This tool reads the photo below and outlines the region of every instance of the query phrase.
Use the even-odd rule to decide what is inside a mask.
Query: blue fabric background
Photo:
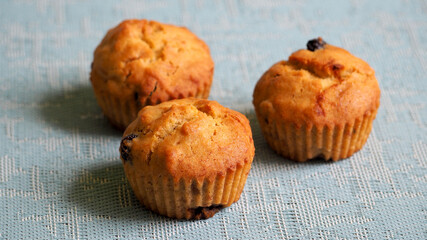
[[[427,239],[427,173],[427,78],[427,1],[259,1],[255,0],[237,1],[82,1],[34,1],[0,1],[0,239],[263,239]],[[146,18],[188,27],[208,43],[216,65],[210,99],[244,113],[251,121],[256,148],[254,163],[240,201],[206,221],[179,221],[162,217],[141,207],[125,179],[118,152],[121,133],[113,129],[104,118],[95,100],[88,78],[93,51],[108,29],[128,18]],[[285,59],[294,51],[305,47],[307,40],[321,35],[329,43],[343,47],[365,60],[374,68],[382,90],[381,106],[370,137],[363,150],[348,159],[334,163],[316,161],[300,164],[281,158],[268,148],[259,129],[251,102],[254,85],[263,72],[278,60]]]

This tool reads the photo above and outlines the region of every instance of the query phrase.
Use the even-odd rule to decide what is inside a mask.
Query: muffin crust
[[[188,97],[208,98],[211,84],[213,78],[214,64],[207,45],[195,35],[185,28],[146,20],[126,20],[108,32],[95,51],[90,78],[98,101],[104,112],[114,124],[123,129],[135,118],[138,110],[147,105],[152,105],[172,99]],[[122,109],[115,112],[109,109],[113,104],[109,102],[119,100],[117,107]],[[116,116],[122,114],[131,116],[120,118]]]
[[[308,125],[324,126],[341,125],[362,117],[367,113],[375,110],[379,107],[380,91],[373,69],[364,61],[352,55],[346,50],[327,44],[324,48],[315,51],[303,50],[297,51],[290,56],[288,61],[281,61],[273,65],[261,78],[255,88],[253,102],[263,117],[276,117],[283,121],[292,122],[297,126]]]
[[[298,50],[291,55],[287,61],[281,61],[275,64],[265,72],[256,85],[253,96],[253,102],[258,120],[266,141],[273,149],[284,157],[299,161],[305,161],[312,158],[321,157],[327,160],[331,159],[335,161],[348,157],[362,148],[368,137],[380,103],[380,89],[373,69],[364,61],[352,55],[344,49],[330,45],[319,38],[311,40],[307,43],[308,50]]]
[[[248,120],[242,114],[223,107],[216,102],[207,100],[190,99],[170,101],[154,107],[148,106],[141,111],[137,119],[125,130],[124,137],[133,134],[137,136],[133,141],[131,154],[132,161],[131,172],[142,168],[165,174],[170,174],[177,181],[182,178],[195,179],[206,179],[213,180],[218,174],[225,175],[227,170],[234,170],[238,166],[253,159],[254,151],[252,136]]]
[[[245,116],[237,112],[224,107],[213,101],[191,98],[187,98],[165,102],[155,106],[147,106],[140,111],[137,118],[128,127],[123,136],[120,148],[121,157],[127,177],[138,199],[148,208],[161,214],[176,218],[197,219],[203,219],[211,217],[222,208],[227,207],[239,199],[249,173],[254,154],[254,145],[249,122]]]

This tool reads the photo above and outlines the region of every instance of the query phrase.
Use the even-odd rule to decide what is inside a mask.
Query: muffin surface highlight
[[[134,120],[139,110],[146,105],[154,105],[168,100],[189,97],[208,98],[213,76],[214,64],[207,45],[195,35],[185,28],[146,20],[126,20],[108,32],[95,51],[90,77],[97,100],[107,118],[116,126],[121,129],[125,129],[130,122]]]
[[[254,146],[249,122],[245,116],[235,111],[228,109],[213,101],[189,98],[165,102],[155,106],[147,106],[139,112],[138,116],[125,131],[120,148],[121,156],[126,175],[137,197],[145,207],[161,214],[174,218],[197,219],[203,219],[211,217],[219,210],[230,205],[239,199],[249,173],[254,155]]]
[[[336,161],[350,156],[355,152],[361,149],[368,137],[379,106],[380,91],[374,70],[364,61],[352,55],[344,49],[327,44],[320,38],[310,41],[307,45],[308,50],[299,50],[293,53],[287,61],[280,61],[267,70],[258,82],[254,90],[253,101],[260,126],[267,141],[274,150],[285,157],[300,161],[305,161],[312,158],[319,157]]]

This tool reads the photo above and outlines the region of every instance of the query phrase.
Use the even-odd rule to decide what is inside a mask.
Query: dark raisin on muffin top
[[[323,49],[324,47],[327,43],[320,37],[317,37],[319,38],[309,40],[306,45],[308,50],[313,51],[315,51],[319,49]]]

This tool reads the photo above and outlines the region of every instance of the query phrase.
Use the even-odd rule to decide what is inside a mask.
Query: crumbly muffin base
[[[298,127],[293,123],[289,123],[275,122],[270,119],[266,120],[262,117],[258,116],[263,134],[267,142],[273,150],[286,158],[300,162],[304,162],[313,158],[320,157],[326,160],[331,160],[336,161],[349,157],[354,153],[360,150],[366,142],[372,129],[373,120],[375,119],[377,111],[375,110],[364,115],[363,117],[342,125],[328,126],[311,126],[303,125]]]
[[[235,170],[230,170],[223,176],[219,175],[212,181],[207,179],[191,180],[182,179],[175,181],[171,176],[155,176],[149,173],[136,179],[129,179],[134,192],[141,203],[147,208],[162,215],[179,219],[206,219],[212,217],[223,208],[230,206],[234,202],[238,201],[242,192],[251,167],[251,163],[247,163],[242,166],[238,166]]]
[[[98,93],[95,90],[95,94],[97,101],[101,108],[104,114],[110,122],[114,127],[120,130],[124,130],[136,117],[139,109],[136,102],[132,100],[125,98],[126,99],[116,97],[111,95]]]

